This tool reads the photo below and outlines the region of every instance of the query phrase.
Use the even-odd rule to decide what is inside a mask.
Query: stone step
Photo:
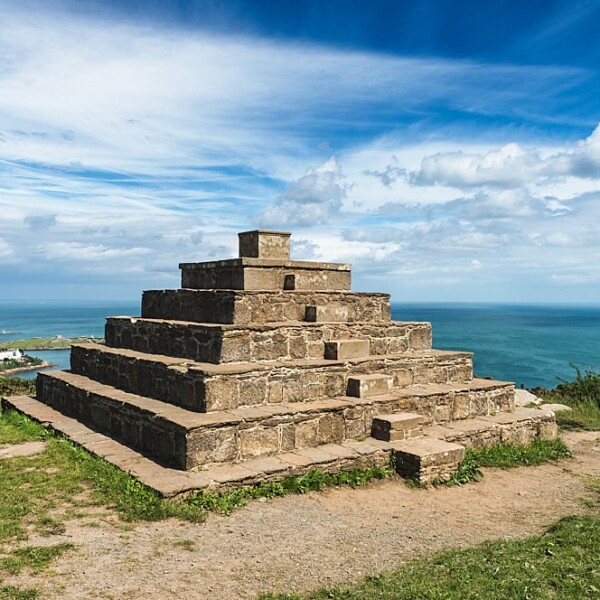
[[[465,456],[465,448],[461,445],[432,438],[422,438],[394,443],[392,453],[395,463],[397,472],[404,477],[418,480],[421,484],[428,484],[438,481],[442,482],[448,481],[457,470]]]
[[[419,437],[423,435],[423,424],[425,420],[423,416],[413,413],[400,412],[400,413],[385,415],[379,415],[373,419],[371,434],[373,438],[388,442],[402,440],[410,438]]]
[[[235,408],[243,406],[283,402],[301,402],[346,395],[348,376],[375,373],[393,375],[395,388],[413,384],[464,382],[472,379],[472,363],[470,354],[435,350],[335,361],[320,358],[264,363],[233,363],[218,365],[106,346],[92,343],[73,345],[71,353],[71,371],[128,392],[161,400],[192,410],[202,412]]]
[[[370,343],[368,339],[346,339],[344,340],[337,340],[329,342],[325,342],[325,350],[324,355],[325,359],[334,360],[342,360],[367,357],[370,353]]]
[[[414,385],[403,391],[410,396],[410,401],[406,405],[404,410],[421,414],[427,417],[427,422],[441,423],[451,421],[455,421],[506,412],[513,411],[515,407],[514,400],[514,384],[506,382],[475,378],[470,382],[456,384],[452,383],[440,384]]]
[[[518,407],[512,412],[508,412],[428,426],[424,428],[424,436],[441,439],[445,441],[459,444],[469,448],[483,448],[498,444],[507,444],[526,445],[532,443],[536,438],[547,440],[557,439],[558,429],[553,411],[541,407],[534,409]]]
[[[394,401],[386,398],[376,401],[345,397],[311,402],[246,407],[210,413],[197,413],[153,399],[125,392],[70,372],[40,372],[37,381],[37,398],[53,408],[125,443],[129,446],[157,459],[171,467],[185,470],[217,463],[235,462],[353,439],[370,429],[373,414],[388,413],[394,409]]]
[[[365,398],[387,394],[392,391],[394,381],[392,375],[376,374],[368,374],[349,377],[347,383],[347,392],[348,396],[359,398]]]
[[[179,266],[182,272],[182,288],[199,289],[272,290],[308,290],[331,291],[349,291],[351,287],[351,268],[349,264],[299,261],[280,258],[272,258],[240,257],[240,258],[198,263],[181,263]]]
[[[105,337],[107,346],[190,359],[195,361],[212,363],[251,362],[286,360],[308,358],[324,358],[325,342],[343,339],[365,339],[370,341],[370,354],[379,355],[410,351],[431,350],[431,327],[430,323],[404,322],[374,323],[326,323],[286,322],[244,326],[189,322],[127,317],[112,317],[106,320]]]
[[[2,403],[4,410],[16,410],[43,424],[82,447],[92,454],[100,457],[122,470],[136,477],[140,482],[156,491],[163,497],[172,498],[183,496],[193,490],[210,492],[221,491],[272,481],[278,481],[285,477],[303,475],[316,469],[325,473],[338,473],[341,469],[379,467],[389,466],[391,450],[391,444],[368,438],[360,442],[351,440],[338,444],[326,444],[313,448],[306,448],[268,457],[256,458],[229,464],[218,464],[203,470],[195,471],[183,471],[164,467],[120,442],[87,426],[74,418],[69,417],[31,397],[21,396],[6,398]]]
[[[239,325],[284,322],[288,321],[297,322],[305,321],[314,322],[390,322],[390,303],[388,294],[368,293],[309,291],[266,291],[176,289],[178,290],[151,290],[143,292],[142,301],[142,317],[146,318],[208,323],[235,324]]]
[[[305,448],[267,457],[254,458],[230,464],[217,464],[200,471],[183,471],[164,467],[111,437],[107,436],[31,397],[19,396],[2,399],[2,410],[16,410],[65,436],[91,453],[101,457],[122,470],[130,473],[164,497],[177,497],[193,490],[212,491],[250,486],[267,481],[277,481],[289,475],[302,475],[315,469],[325,472],[336,472],[343,468],[381,466],[387,465],[393,452],[397,451],[401,458],[406,456],[408,460],[402,463],[410,477],[415,477],[424,483],[429,483],[428,475],[439,479],[440,473],[433,470],[432,449],[440,451],[440,446],[426,448],[422,443],[416,450],[404,442],[386,442],[367,437],[362,441],[348,440],[339,444],[331,443],[312,448]],[[552,411],[517,409],[514,413],[495,420],[470,420],[455,424],[463,427],[459,432],[433,426],[426,429],[427,440],[441,441],[434,436],[436,429],[443,434],[460,436],[459,444],[464,447],[481,447],[494,444],[501,440],[529,440],[534,429],[542,439],[553,439],[556,435],[556,424]],[[494,435],[483,437],[480,432],[484,429],[482,423],[492,428]],[[424,471],[407,470],[411,462],[423,467]]]

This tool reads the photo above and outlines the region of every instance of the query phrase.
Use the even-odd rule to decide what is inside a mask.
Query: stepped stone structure
[[[106,324],[105,344],[91,343],[73,345],[71,352],[71,370],[39,373],[36,398],[22,397],[4,398],[5,406],[25,412],[130,473],[165,496],[175,496],[193,490],[228,488],[301,474],[314,469],[335,470],[393,463],[400,474],[427,482],[449,478],[461,462],[466,447],[556,437],[554,413],[514,407],[514,384],[474,378],[471,352],[433,350],[430,323],[391,321],[389,294],[350,292],[351,270],[350,265],[290,260],[290,233],[270,231],[250,231],[239,234],[239,259],[181,264],[182,289],[149,291],[143,293],[140,317],[109,317]]]

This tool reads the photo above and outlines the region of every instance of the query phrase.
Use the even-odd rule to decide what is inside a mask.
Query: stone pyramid
[[[97,455],[130,472],[165,496],[174,496],[195,489],[229,488],[301,474],[316,469],[332,471],[351,467],[389,464],[392,457],[399,473],[426,482],[450,477],[463,458],[465,447],[556,437],[554,414],[514,407],[514,384],[473,377],[472,353],[433,349],[430,323],[391,321],[389,294],[351,292],[351,266],[346,264],[295,261],[290,259],[290,233],[259,230],[239,233],[239,259],[181,264],[182,289],[144,291],[140,317],[108,317],[104,343],[75,344],[71,351],[71,370],[39,373],[36,398],[16,397],[4,399],[5,404],[51,426]]]

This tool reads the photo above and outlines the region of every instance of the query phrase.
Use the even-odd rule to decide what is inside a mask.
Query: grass
[[[29,350],[41,350],[68,349],[72,344],[89,342],[92,338],[84,337],[67,338],[63,337],[61,338],[33,338],[17,340],[13,340],[0,342],[0,350],[8,350],[19,349],[24,351]],[[99,343],[105,340],[98,338],[92,340]]]
[[[27,546],[18,548],[11,551],[8,556],[0,559],[0,570],[7,572],[12,575],[18,575],[26,568],[30,569],[33,573],[38,573],[47,567],[55,559],[59,557],[67,551],[76,547],[68,542],[50,546]]]
[[[316,469],[304,475],[223,493],[203,494],[192,494],[180,501],[167,501],[132,477],[63,438],[52,435],[41,426],[13,411],[0,414],[0,443],[14,443],[45,438],[48,446],[43,453],[29,457],[0,460],[0,543],[12,539],[26,539],[28,530],[32,528],[43,535],[51,536],[64,532],[64,523],[52,513],[58,505],[68,508],[62,515],[62,519],[68,519],[70,514],[76,515],[87,506],[104,505],[116,510],[124,521],[144,520],[149,521],[174,517],[194,522],[202,522],[209,512],[227,514],[251,500],[260,497],[271,498],[291,493],[300,494],[333,486],[348,486],[355,487],[396,474],[392,467],[373,467],[369,469],[352,469],[329,475]]]
[[[467,451],[474,460],[482,467],[493,467],[505,469],[520,466],[535,466],[550,461],[554,461],[570,457],[571,453],[562,440],[543,440],[537,439],[530,445],[495,445],[487,448],[475,450],[471,449]]]
[[[29,395],[35,393],[35,381],[31,380],[26,380],[16,377],[5,377],[0,375],[0,397],[4,396],[19,395]]]
[[[600,373],[589,370],[582,372],[576,365],[570,365],[575,371],[575,379],[571,381],[560,379],[561,383],[551,390],[536,388],[532,391],[547,402],[565,404],[571,407],[572,411],[561,411],[556,414],[557,421],[563,428],[595,431],[600,430]]]
[[[20,588],[13,586],[6,586],[4,587],[0,587],[0,600],[32,600],[39,597],[39,590],[32,588]]]
[[[509,600],[520,598],[532,600],[554,598],[567,598],[580,599],[600,597],[600,567],[598,561],[600,550],[600,518],[597,514],[583,517],[569,517],[560,521],[541,535],[518,541],[504,541],[487,543],[472,549],[442,552],[431,557],[412,561],[397,570],[364,579],[354,586],[320,589],[303,596],[292,594],[264,594],[259,597],[263,600],[297,600],[303,598],[313,600],[417,600],[436,599],[457,600],[480,599]]]
[[[600,430],[600,407],[590,403],[578,403],[571,406],[571,411],[561,411],[556,413],[556,420],[561,427],[572,430],[581,430],[596,431]]]
[[[445,485],[460,485],[479,480],[483,475],[481,468],[485,467],[506,469],[523,466],[533,466],[570,457],[571,452],[561,439],[551,440],[536,439],[531,445],[514,445],[500,444],[481,449],[467,449],[462,463],[457,471]]]

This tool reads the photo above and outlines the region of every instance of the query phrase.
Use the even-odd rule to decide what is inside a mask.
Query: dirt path
[[[69,599],[92,598],[131,599],[146,598],[213,599],[253,598],[259,591],[298,591],[348,582],[398,565],[420,555],[445,548],[471,546],[490,539],[520,538],[540,531],[560,517],[586,511],[582,498],[589,493],[584,482],[586,477],[600,477],[600,433],[570,433],[564,437],[575,453],[575,459],[541,467],[486,471],[483,481],[463,487],[431,490],[411,490],[401,480],[385,481],[360,490],[342,489],[253,503],[227,517],[211,516],[206,524],[196,525],[174,521],[137,525],[128,532],[111,516],[93,528],[80,521],[68,522],[65,538],[79,547],[56,562],[53,577],[14,579],[20,585],[38,585],[44,590],[42,597]],[[28,543],[49,543],[31,538]]]

